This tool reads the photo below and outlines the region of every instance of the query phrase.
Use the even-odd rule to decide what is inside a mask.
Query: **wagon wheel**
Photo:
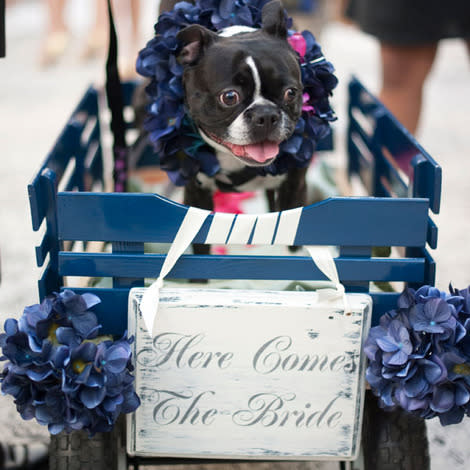
[[[400,410],[386,411],[378,407],[377,400],[373,395],[371,391],[367,390],[365,398],[361,451],[358,460],[350,464],[351,470],[430,470],[430,463],[425,422],[421,419]]]
[[[69,434],[63,433],[51,437],[49,453],[49,470],[127,470],[126,435],[125,418],[121,417],[116,424],[114,430],[108,433],[97,433],[93,438],[89,438],[87,432],[83,431],[76,431]]]

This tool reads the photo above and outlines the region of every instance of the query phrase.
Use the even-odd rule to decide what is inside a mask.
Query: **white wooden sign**
[[[369,329],[372,303],[369,296],[360,294],[348,296],[352,313],[345,314],[341,300],[320,301],[315,292],[298,292],[180,289],[161,289],[157,320],[157,334],[151,338],[140,315],[139,305],[144,289],[132,289],[129,300],[129,328],[135,339],[133,356],[135,366],[136,390],[143,403],[128,420],[128,452],[133,455],[146,456],[156,455],[185,457],[304,460],[354,458],[359,446],[365,362],[360,347]]]

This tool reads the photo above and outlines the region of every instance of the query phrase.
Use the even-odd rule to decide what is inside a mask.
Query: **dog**
[[[249,191],[261,188],[267,190],[270,211],[289,209],[305,205],[306,194],[305,169],[292,168],[282,175],[259,176],[254,169],[272,164],[277,157],[280,143],[291,136],[302,113],[302,84],[300,67],[297,56],[287,41],[287,26],[283,7],[279,1],[273,0],[262,8],[262,28],[258,30],[239,26],[230,27],[216,33],[196,24],[186,27],[176,36],[183,46],[178,60],[184,65],[183,80],[186,107],[203,140],[214,149],[221,169],[213,178],[199,172],[185,187],[184,200],[185,204],[213,211],[212,195],[216,189],[228,191]],[[205,251],[201,246],[196,251]]]

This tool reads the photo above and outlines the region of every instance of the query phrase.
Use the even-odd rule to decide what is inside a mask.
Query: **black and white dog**
[[[183,80],[186,105],[191,117],[203,139],[215,149],[221,169],[212,179],[200,172],[185,187],[185,203],[209,210],[213,209],[212,194],[218,188],[239,191],[266,189],[271,210],[283,210],[304,205],[306,196],[305,177],[306,169],[291,169],[286,174],[275,176],[258,176],[252,168],[269,165],[276,159],[280,143],[291,136],[302,111],[302,85],[300,68],[297,56],[287,41],[287,30],[284,9],[278,0],[273,0],[265,5],[262,12],[262,28],[258,29],[236,26],[225,29],[218,34],[199,25],[191,25],[179,32],[177,38],[184,44],[178,59],[184,65]]]

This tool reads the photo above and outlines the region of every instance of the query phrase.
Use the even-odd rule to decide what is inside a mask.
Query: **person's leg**
[[[40,61],[43,66],[51,64],[59,58],[65,50],[69,40],[68,28],[65,23],[63,13],[64,15],[65,0],[46,0],[47,16],[47,23],[45,37],[42,48],[42,52]]]
[[[379,98],[385,105],[410,132],[414,134],[418,126],[421,109],[424,83],[432,67],[437,51],[437,43],[423,46],[394,46],[382,43],[380,48],[382,64],[382,88],[379,94]]]
[[[108,31],[108,21],[107,0],[93,0],[95,7],[95,15],[93,25],[87,37],[85,45],[81,55],[83,59],[89,59],[96,56],[104,55],[107,44],[109,32]]]
[[[145,43],[141,36],[140,0],[113,0],[114,14],[117,31],[120,38],[119,68],[122,79],[133,79],[136,75],[135,65],[138,53]]]
[[[131,4],[131,30],[132,38],[135,43],[139,40],[140,30],[140,0],[130,0]]]
[[[47,31],[49,34],[51,33],[67,31],[67,28],[65,24],[63,15],[65,6],[65,0],[47,0],[47,10],[48,20]]]
[[[466,43],[468,53],[469,55],[469,59],[470,57],[470,39],[466,39],[465,41]]]
[[[127,57],[124,61],[122,71],[124,78],[134,78],[136,74],[136,70],[135,66],[139,50],[143,47],[143,41],[141,41],[140,20],[141,20],[140,13],[140,0],[130,0],[130,18],[131,22],[130,27],[130,38],[127,53]]]

